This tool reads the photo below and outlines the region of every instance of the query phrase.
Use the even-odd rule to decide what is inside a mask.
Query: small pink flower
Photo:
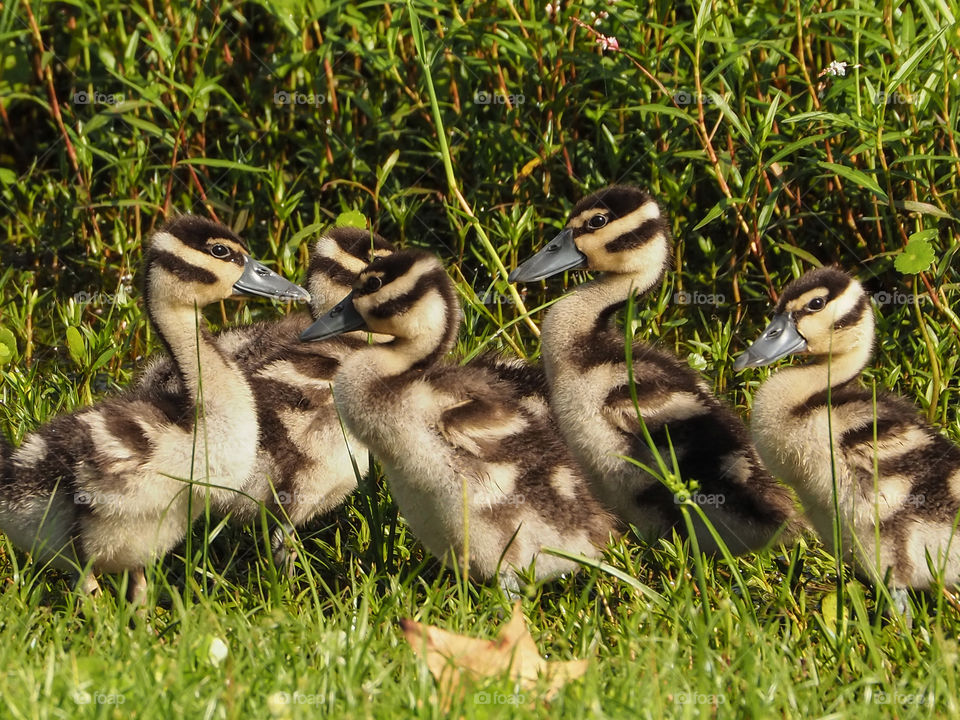
[[[608,50],[616,52],[620,50],[620,46],[618,40],[615,36],[606,36],[601,34],[596,39],[597,43],[601,45],[601,50],[604,51]]]

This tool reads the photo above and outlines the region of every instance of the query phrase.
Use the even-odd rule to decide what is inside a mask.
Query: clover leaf
[[[931,235],[930,230],[924,230],[910,236],[906,246],[896,258],[894,264],[897,271],[903,274],[916,274],[927,270],[935,260],[935,252],[928,239]],[[936,235],[935,228],[931,234]]]
[[[363,229],[367,229],[367,224],[366,219],[363,214],[355,210],[351,210],[339,214],[334,224],[338,227],[353,227]]]
[[[17,343],[14,335],[9,329],[0,327],[0,365],[5,364],[13,360],[17,357]]]

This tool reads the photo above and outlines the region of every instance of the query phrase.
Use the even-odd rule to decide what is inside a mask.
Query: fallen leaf
[[[540,654],[528,629],[518,601],[514,606],[511,618],[494,641],[461,635],[406,619],[399,622],[408,641],[416,653],[423,656],[431,673],[437,681],[441,705],[445,710],[455,697],[462,697],[469,686],[486,679],[505,675],[516,683],[520,690],[533,690],[542,680],[547,684],[541,698],[549,699],[556,695],[568,682],[583,675],[587,669],[590,660],[560,661],[547,661]]]

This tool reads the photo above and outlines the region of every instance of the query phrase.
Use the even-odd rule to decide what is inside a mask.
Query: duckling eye
[[[807,305],[807,309],[815,312],[821,310],[825,305],[825,299],[821,297],[816,297],[809,301]]]
[[[587,222],[588,228],[593,229],[599,229],[603,227],[607,224],[608,220],[606,216],[601,214],[597,214],[590,218]]]
[[[219,259],[225,258],[230,255],[230,250],[227,246],[220,244],[214,244],[210,249],[210,254]]]
[[[382,279],[378,276],[371,276],[364,282],[362,290],[366,293],[370,293],[375,291],[379,289],[382,285]]]

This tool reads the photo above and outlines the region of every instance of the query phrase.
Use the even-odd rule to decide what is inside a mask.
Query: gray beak
[[[587,266],[587,257],[576,247],[572,229],[566,228],[555,237],[542,249],[524,262],[511,273],[508,278],[508,282],[530,282],[544,279],[564,271]]]
[[[747,367],[755,367],[768,365],[788,355],[806,350],[807,344],[805,339],[798,331],[792,315],[788,313],[782,313],[775,316],[759,338],[741,355],[737,358],[734,364],[734,370],[741,370]]]
[[[282,277],[258,261],[248,256],[244,256],[245,261],[243,273],[233,287],[234,292],[240,295],[250,295],[278,299],[284,301],[310,301],[310,295],[308,291]]]
[[[307,342],[323,340],[351,331],[364,328],[365,322],[353,304],[353,293],[351,292],[332,309],[326,314],[322,316],[300,334],[301,342]]]

